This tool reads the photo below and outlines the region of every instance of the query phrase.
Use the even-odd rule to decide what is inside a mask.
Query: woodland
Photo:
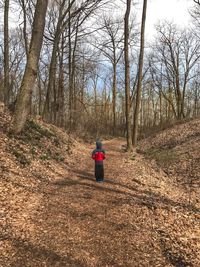
[[[115,267],[119,266],[128,267],[174,267],[200,266],[200,89],[200,0],[193,0],[189,12],[191,20],[187,27],[183,27],[170,20],[159,20],[155,26],[155,36],[148,40],[146,33],[148,10],[152,0],[5,0],[0,0],[0,196],[1,204],[0,237],[0,266],[5,267],[80,267]],[[90,156],[97,140],[101,140],[106,151],[105,168],[105,181],[101,184],[95,183],[93,162]]]
[[[144,1],[142,19],[137,19],[134,13],[134,5],[139,4],[134,2],[131,10],[131,1],[127,1],[127,5],[122,2],[100,0],[96,1],[47,1],[38,2],[34,1],[8,1],[1,2],[1,12],[4,16],[4,21],[1,33],[1,76],[0,93],[1,101],[13,111],[15,110],[12,129],[16,133],[21,131],[28,115],[39,116],[45,121],[63,128],[69,131],[91,135],[98,138],[102,135],[113,136],[127,136],[129,150],[132,145],[136,146],[138,131],[142,134],[147,130],[164,126],[175,120],[180,120],[199,116],[200,111],[199,72],[199,1],[194,1],[194,6],[190,11],[194,24],[183,29],[169,21],[160,21],[156,26],[156,35],[153,41],[145,45],[145,24],[147,8],[147,1]],[[9,23],[9,16],[19,16],[14,25]]]

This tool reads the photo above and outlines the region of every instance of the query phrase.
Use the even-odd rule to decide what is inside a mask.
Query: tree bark
[[[138,130],[138,125],[140,106],[141,100],[142,82],[142,75],[143,65],[144,51],[145,33],[146,12],[147,10],[147,0],[144,0],[143,3],[142,23],[141,28],[141,35],[140,46],[139,65],[138,82],[137,86],[136,103],[134,115],[134,119],[133,136],[133,145],[135,148],[137,144]]]
[[[25,47],[26,55],[28,58],[28,45],[27,30],[27,14],[25,0],[21,0],[21,4],[23,13],[23,20],[24,18],[23,25],[23,35]]]
[[[55,90],[54,85],[56,73],[57,61],[57,53],[60,40],[61,31],[61,27],[63,20],[63,14],[62,14],[64,6],[64,1],[63,1],[60,7],[59,11],[59,15],[58,22],[57,22],[55,34],[51,59],[49,71],[49,78],[47,90],[46,94],[46,98],[43,113],[43,118],[48,122],[50,122],[52,119],[50,115],[50,101],[51,95],[53,92],[54,96],[54,104],[53,111],[55,115],[56,104],[55,101],[56,101]]]
[[[115,135],[116,129],[116,95],[117,87],[116,89],[117,82],[116,67],[116,63],[114,63],[113,66],[113,135]]]
[[[8,105],[9,103],[9,27],[8,23],[9,17],[9,0],[5,0],[4,13],[4,101],[5,105]]]
[[[72,70],[72,52],[71,35],[71,11],[69,7],[68,14],[68,46],[69,50],[68,55],[68,60],[69,78],[69,127],[71,131],[72,123],[72,115],[73,97],[73,87]],[[68,5],[70,8],[70,0],[68,0]]]
[[[59,127],[63,127],[64,125],[64,37],[62,33],[62,39],[60,52],[59,65],[59,76],[58,87],[58,91],[56,113],[56,123]]]
[[[76,79],[76,74],[75,76],[76,68],[76,51],[78,42],[79,24],[79,16],[77,19],[77,23],[75,35],[74,44],[72,53],[71,64],[71,79],[72,81],[70,83],[72,87],[72,96],[73,94],[72,101],[72,107],[73,111],[72,114],[73,128],[77,127],[76,126],[77,118],[77,96]],[[71,36],[70,37],[71,39]],[[71,48],[72,50],[72,47]]]
[[[127,151],[131,151],[132,149],[131,129],[131,125],[130,108],[130,74],[129,55],[129,19],[131,4],[131,0],[127,0],[127,4],[125,16],[124,31],[124,48],[125,68],[125,87],[126,107],[126,127],[127,137],[126,135],[127,141]]]
[[[11,131],[16,134],[20,133],[24,126],[30,111],[30,105],[32,93],[33,88],[37,77],[38,67],[38,63],[41,50],[42,46],[46,12],[47,10],[48,0],[37,0],[34,17],[32,34],[31,39],[28,57],[26,66],[19,94],[17,98],[16,108],[11,125]]]

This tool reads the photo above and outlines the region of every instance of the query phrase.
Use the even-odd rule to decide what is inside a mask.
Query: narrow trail
[[[96,183],[93,174],[93,162],[89,157],[94,146],[88,146],[83,155],[77,158],[75,165],[67,166],[63,163],[55,171],[55,178],[50,181],[42,182],[38,192],[34,196],[34,201],[30,201],[26,208],[26,219],[24,225],[25,236],[12,239],[16,247],[16,252],[11,265],[4,266],[22,267],[20,266],[40,267],[44,266],[51,267],[69,267],[128,266],[132,267],[149,266],[188,266],[186,260],[180,257],[177,262],[176,256],[166,254],[167,246],[164,240],[165,234],[164,223],[169,214],[175,214],[170,226],[176,228],[176,209],[189,211],[189,207],[180,201],[179,196],[175,197],[175,188],[167,192],[167,178],[163,177],[162,183],[158,182],[161,173],[152,170],[138,154],[132,161],[129,156],[122,151],[123,140],[115,139],[104,143],[107,154],[105,162],[105,182],[101,184]],[[164,191],[162,196],[160,190]],[[15,227],[19,227],[16,222]]]

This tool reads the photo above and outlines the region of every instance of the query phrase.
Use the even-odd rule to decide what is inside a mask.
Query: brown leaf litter
[[[32,123],[31,127],[36,127],[29,137],[25,135],[16,138],[8,135],[7,130],[8,119],[5,119],[0,136],[1,212],[0,266],[7,267],[29,266],[34,267],[98,266],[128,266],[132,267],[149,266],[167,266],[192,266],[196,267],[200,266],[200,234],[199,195],[196,188],[192,193],[180,185],[175,177],[169,175],[151,158],[146,160],[142,154],[131,155],[123,152],[122,147],[124,143],[124,139],[115,139],[105,142],[104,146],[106,150],[107,158],[105,162],[105,182],[101,184],[96,183],[93,174],[93,163],[91,157],[92,145],[83,145],[70,139],[64,131],[40,122],[37,130],[37,122]],[[27,164],[22,163],[12,152],[13,148],[18,150],[29,160]],[[147,140],[141,146],[148,146],[148,142],[152,142],[149,147],[156,146],[155,141]],[[156,137],[159,145],[164,144],[160,137]],[[42,155],[47,154],[47,157],[39,157]],[[45,129],[50,132],[45,134]],[[41,135],[37,132],[41,130]],[[31,152],[34,147],[34,153]]]

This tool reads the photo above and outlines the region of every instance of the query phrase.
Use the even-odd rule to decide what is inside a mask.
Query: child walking
[[[104,170],[103,161],[105,158],[105,152],[102,148],[102,143],[99,141],[97,141],[96,144],[96,148],[92,153],[92,159],[96,160],[95,161],[95,177],[97,182],[103,182],[104,178]]]

